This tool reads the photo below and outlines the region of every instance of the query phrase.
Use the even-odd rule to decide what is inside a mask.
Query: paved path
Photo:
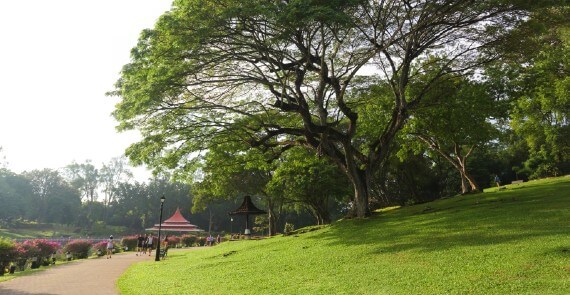
[[[111,259],[102,258],[78,260],[29,275],[15,278],[11,280],[0,283],[0,295],[64,295],[68,294],[72,295],[114,295],[119,294],[116,284],[119,277],[131,264],[142,261],[152,260],[155,256],[137,256],[132,252],[113,255]]]

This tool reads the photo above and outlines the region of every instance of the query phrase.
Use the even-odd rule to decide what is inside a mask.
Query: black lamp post
[[[156,252],[155,261],[160,261],[160,253],[161,235],[161,226],[162,220],[163,206],[165,199],[165,198],[163,195],[160,199],[160,210],[159,225],[157,247]]]
[[[230,222],[231,220],[230,231],[230,238],[231,238],[233,231],[233,217],[231,217]]]

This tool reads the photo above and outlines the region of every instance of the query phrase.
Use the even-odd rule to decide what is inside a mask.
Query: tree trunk
[[[371,214],[369,207],[369,195],[366,177],[364,172],[360,170],[352,169],[353,173],[350,173],[349,176],[354,188],[354,198],[351,211],[349,214],[349,217],[353,217],[362,218],[370,216]]]

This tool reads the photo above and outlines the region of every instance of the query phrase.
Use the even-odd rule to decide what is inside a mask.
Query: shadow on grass
[[[570,231],[569,223],[570,201],[566,195],[570,188],[570,181],[549,186],[534,186],[512,190],[464,196],[399,209],[375,215],[369,218],[337,222],[327,230],[312,237],[333,245],[351,246],[370,245],[379,253],[396,252],[412,250],[431,252],[469,246],[483,246],[513,243],[539,237],[567,238]],[[560,249],[549,252],[568,257],[568,251]]]

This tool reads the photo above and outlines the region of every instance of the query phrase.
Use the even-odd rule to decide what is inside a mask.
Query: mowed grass
[[[490,189],[484,193],[457,197],[415,206],[382,211],[367,219],[343,220],[323,228],[286,237],[279,236],[263,240],[230,242],[208,248],[193,250],[170,251],[166,261],[140,263],[128,269],[118,282],[122,294],[570,294],[570,177],[543,180],[510,186],[500,190]]]

